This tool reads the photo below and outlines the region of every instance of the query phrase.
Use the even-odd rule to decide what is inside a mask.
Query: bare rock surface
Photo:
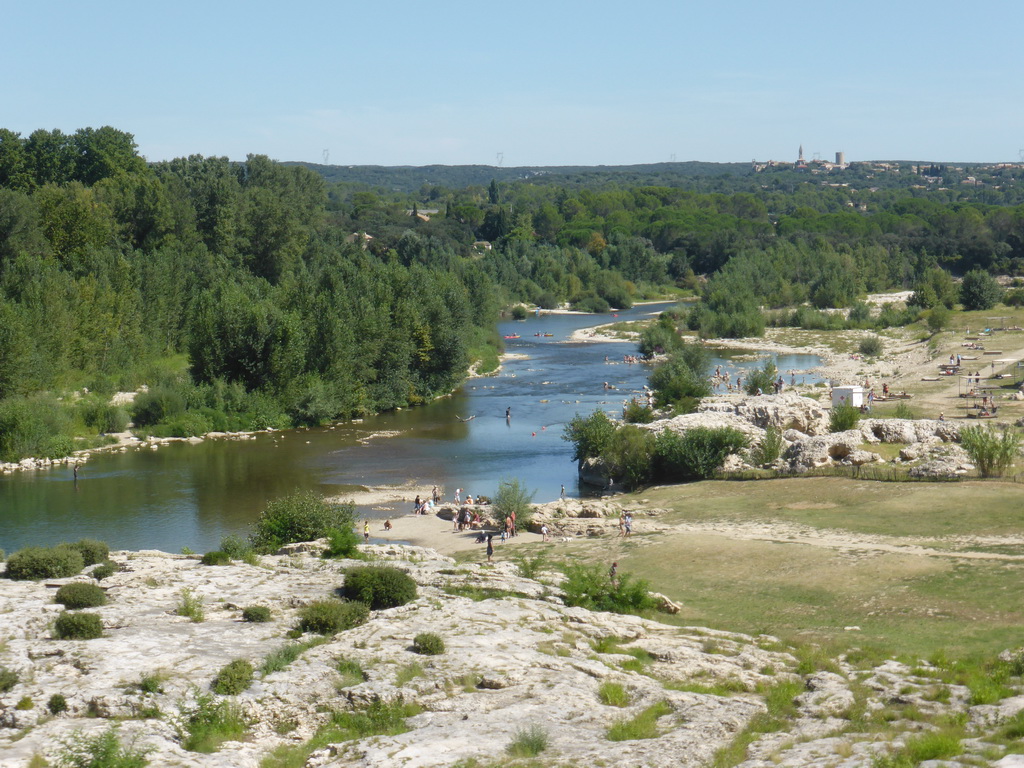
[[[3,581],[0,590],[0,666],[17,674],[17,682],[0,696],[0,767],[24,766],[34,759],[58,760],[67,737],[80,732],[99,735],[116,722],[120,739],[150,750],[151,766],[258,766],[273,749],[305,745],[336,713],[357,712],[392,701],[414,705],[403,733],[355,738],[308,750],[307,766],[423,767],[494,763],[522,729],[539,726],[549,738],[537,765],[707,766],[766,712],[766,692],[785,685],[795,709],[778,731],[753,733],[743,767],[865,765],[889,746],[872,735],[851,733],[848,715],[859,706],[879,710],[897,701],[937,717],[963,712],[977,728],[996,728],[1022,710],[1022,696],[968,711],[966,690],[952,685],[946,695],[935,695],[935,682],[893,661],[861,673],[837,662],[834,670],[799,674],[797,660],[778,640],[703,628],[670,626],[640,617],[594,612],[564,604],[556,574],[524,579],[515,563],[460,564],[431,550],[398,545],[367,546],[377,562],[398,566],[417,581],[419,596],[407,605],[372,613],[368,623],[307,645],[291,663],[272,673],[259,670],[270,653],[319,636],[287,637],[302,606],[333,597],[344,582],[344,570],[364,562],[323,560],[315,543],[260,558],[255,565],[203,566],[196,557],[150,551],[113,553],[122,570],[102,582],[110,602],[91,611],[102,617],[104,636],[89,641],[53,639],[52,622],[62,609],[52,601],[57,583],[89,580],[87,575],[48,583]],[[246,716],[247,735],[209,755],[185,750],[182,738],[183,714],[205,699],[234,701]],[[233,698],[213,695],[209,686],[220,669],[234,659],[248,659],[258,672],[248,688]],[[649,738],[609,740],[609,729],[656,704],[666,707]],[[443,637],[447,652],[431,657],[413,653],[413,637],[427,631]],[[185,589],[203,602],[205,620],[197,622],[177,613]],[[242,607],[269,606],[272,620],[263,624],[241,621]],[[601,692],[608,683],[622,686],[624,707],[606,704]],[[55,693],[65,697],[68,711],[51,717],[46,704]],[[668,611],[679,604],[659,595]]]

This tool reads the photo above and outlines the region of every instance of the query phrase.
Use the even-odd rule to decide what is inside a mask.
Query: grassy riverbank
[[[633,539],[589,539],[541,546],[552,559],[571,557],[606,563],[618,561],[619,569],[649,580],[653,588],[682,603],[683,610],[669,621],[751,633],[769,633],[795,643],[813,642],[914,658],[992,656],[1019,643],[1024,611],[1017,597],[1024,586],[1024,535],[1020,527],[1021,485],[1002,482],[921,483],[907,484],[867,482],[838,478],[809,478],[751,482],[713,481],[655,488],[619,499],[625,507],[665,507],[669,514],[656,518],[667,530],[647,534],[641,517]]]

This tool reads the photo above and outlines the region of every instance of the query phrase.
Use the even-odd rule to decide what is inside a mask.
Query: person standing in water
[[[507,421],[509,421],[511,417],[511,408],[507,406],[505,417]]]

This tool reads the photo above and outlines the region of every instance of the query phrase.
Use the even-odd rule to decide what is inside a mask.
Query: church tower
[[[801,143],[799,148],[798,159],[798,164],[805,164],[804,151]]]

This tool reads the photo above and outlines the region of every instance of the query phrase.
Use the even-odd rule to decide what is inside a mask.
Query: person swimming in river
[[[459,417],[461,416],[456,415],[456,418],[461,422],[467,422],[472,420],[476,418],[476,414],[469,417],[465,418]]]

